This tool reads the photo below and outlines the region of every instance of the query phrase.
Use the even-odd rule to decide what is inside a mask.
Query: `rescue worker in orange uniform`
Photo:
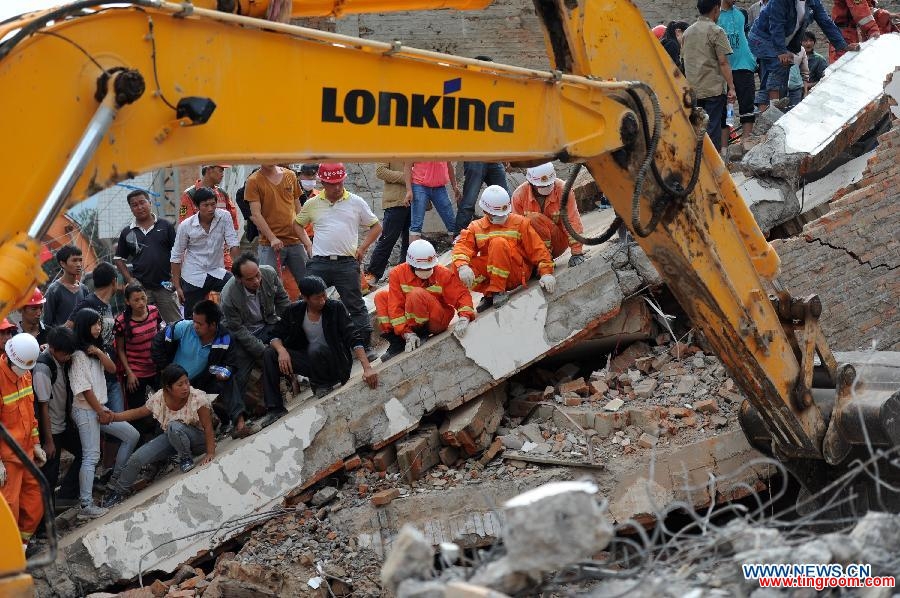
[[[6,342],[4,355],[0,356],[0,421],[27,456],[39,466],[46,464],[47,457],[40,444],[39,432],[34,410],[34,397],[30,370],[36,365],[41,350],[35,337],[27,333],[19,333]],[[37,480],[25,468],[10,446],[0,442],[0,491],[10,508],[18,526],[23,543],[27,543],[37,528],[44,513],[40,487]]]
[[[391,346],[381,358],[382,362],[404,351],[411,352],[421,344],[422,336],[438,334],[447,330],[455,314],[459,316],[453,330],[458,336],[464,334],[469,322],[476,316],[470,293],[451,269],[439,264],[435,249],[428,241],[420,239],[412,242],[407,250],[406,263],[398,265],[390,271],[388,289],[378,291],[373,297],[376,308],[376,318],[382,333],[391,340]]]
[[[834,0],[832,12],[832,19],[839,28],[845,40],[850,44],[858,43],[865,40],[878,38],[882,33],[900,32],[900,16],[878,7],[877,0]],[[833,45],[829,45],[829,62],[833,63],[846,52],[836,50]]]
[[[452,250],[453,264],[461,281],[469,288],[485,294],[476,311],[480,312],[490,307],[503,305],[509,299],[509,292],[525,284],[536,267],[540,277],[540,286],[548,293],[553,293],[556,281],[553,275],[554,262],[544,242],[525,217],[512,212],[511,200],[506,190],[500,186],[492,185],[484,190],[479,200],[479,205],[485,213],[484,217],[474,221],[462,231]]]
[[[557,258],[564,253],[566,249],[571,249],[571,256],[568,262],[568,267],[574,267],[584,262],[583,245],[569,236],[561,217],[562,195],[565,185],[564,181],[558,179],[552,163],[546,163],[526,170],[526,182],[522,183],[512,194],[512,212],[527,217],[535,231],[540,235],[553,258]],[[570,191],[567,212],[572,227],[579,234],[583,233],[583,227],[573,192]]]

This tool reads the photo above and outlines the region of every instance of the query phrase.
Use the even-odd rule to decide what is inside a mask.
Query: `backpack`
[[[247,240],[251,242],[259,236],[259,230],[251,218],[250,203],[244,198],[246,183],[246,181],[237,191],[235,195],[235,202],[245,221],[245,233]]]

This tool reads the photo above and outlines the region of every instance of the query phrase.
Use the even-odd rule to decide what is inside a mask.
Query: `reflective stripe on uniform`
[[[516,230],[500,230],[487,233],[475,234],[476,241],[483,241],[495,237],[507,238],[519,240],[521,239],[521,233]]]
[[[424,290],[434,293],[440,294],[443,293],[443,287],[439,285],[433,285],[426,287],[425,286]],[[401,284],[401,289],[404,293],[408,293],[414,289],[423,288],[421,287],[411,285]]]
[[[457,313],[461,314],[466,313],[475,313],[475,309],[473,307],[467,306],[461,306],[457,311]]]
[[[39,432],[37,428],[35,428],[37,427],[33,428],[31,435],[33,437],[39,436]]]
[[[510,272],[497,267],[492,265],[487,265],[486,268],[488,273],[496,275],[505,278],[509,277]]]
[[[391,323],[390,317],[386,316],[377,316],[376,321],[381,324],[387,324]]]
[[[870,14],[862,18],[858,21],[858,25],[861,26],[867,25],[869,23],[874,22],[875,19],[873,15]]]
[[[28,386],[8,395],[3,396],[2,402],[6,405],[11,404],[16,402],[22,398],[32,393],[32,386]]]
[[[429,317],[420,317],[415,314],[407,312],[406,315],[406,319],[415,321],[418,324],[423,324],[429,321]]]
[[[404,315],[390,320],[390,324],[394,326],[399,326],[403,325],[406,322],[407,318],[405,313]]]
[[[463,254],[454,254],[453,253],[452,258],[453,261],[460,260],[464,261],[468,263],[470,258],[467,255]]]

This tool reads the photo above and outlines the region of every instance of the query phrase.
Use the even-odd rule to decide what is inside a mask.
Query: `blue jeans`
[[[724,123],[727,104],[727,96],[723,94],[721,95],[697,100],[697,105],[702,108],[707,112],[709,119],[708,121],[707,132],[717,150],[721,150],[721,133]]]
[[[306,264],[307,256],[305,248],[301,243],[290,245],[286,245],[280,252],[281,266],[288,268],[297,283],[306,275]],[[275,253],[271,246],[265,245],[259,245],[258,250],[259,265],[266,265],[270,266],[276,270],[280,277],[281,273],[278,267]]]
[[[769,94],[770,91],[778,91],[781,98],[782,90],[786,88],[789,74],[789,66],[782,65],[777,57],[758,57],[758,61],[760,66],[760,88],[757,92],[756,97],[756,104],[766,106],[770,103]]]
[[[444,225],[448,232],[452,232],[455,225],[455,218],[452,206],[445,186],[435,187],[427,187],[422,185],[412,184],[413,196],[411,211],[411,218],[410,233],[421,235],[426,210],[429,199],[442,220]]]
[[[122,388],[115,375],[107,375],[106,381],[107,387],[107,402],[106,407],[116,413],[124,411],[125,407],[124,398]]]
[[[82,460],[79,472],[79,500],[84,507],[93,503],[92,494],[95,470],[100,458],[100,436],[101,432],[109,434],[117,438],[121,441],[117,454],[113,475],[113,484],[117,480],[139,440],[139,432],[130,424],[126,422],[113,422],[109,424],[101,425],[96,412],[92,409],[84,409],[73,405],[71,413],[78,430],[82,448]]]
[[[458,207],[453,233],[457,234],[468,226],[474,218],[475,207],[482,185],[499,185],[510,193],[505,170],[502,163],[472,162],[464,162],[463,168],[464,172],[464,180],[462,198]]]
[[[385,208],[382,226],[382,232],[372,252],[368,266],[365,271],[373,275],[378,279],[382,277],[386,269],[390,255],[397,240],[401,239],[401,261],[405,259],[409,243],[409,230],[411,222],[411,212],[408,206]]]
[[[176,421],[170,421],[165,431],[141,447],[131,455],[117,480],[111,485],[114,491],[121,494],[127,494],[135,482],[144,466],[163,461],[175,455],[183,459],[206,451],[205,435],[202,429]]]

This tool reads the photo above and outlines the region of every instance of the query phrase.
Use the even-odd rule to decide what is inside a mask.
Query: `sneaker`
[[[496,293],[490,296],[483,296],[476,310],[479,314],[491,307],[500,307],[509,301],[509,292],[499,292],[501,293]]]
[[[77,515],[77,518],[82,519],[95,519],[103,516],[108,513],[108,509],[99,506],[92,503],[87,505],[82,505]]]
[[[324,397],[329,394],[332,390],[334,386],[327,385],[325,386],[314,386],[312,387],[314,398],[319,399]]]
[[[179,459],[179,467],[182,473],[186,473],[192,470],[195,466],[194,461],[192,457],[184,457]]]
[[[108,509],[119,503],[123,501],[125,497],[125,495],[115,491],[111,491],[105,495],[101,503],[101,508]]]
[[[260,420],[259,424],[261,428],[265,428],[274,423],[279,419],[288,413],[287,409],[283,408],[275,409],[269,410],[265,416]]]

